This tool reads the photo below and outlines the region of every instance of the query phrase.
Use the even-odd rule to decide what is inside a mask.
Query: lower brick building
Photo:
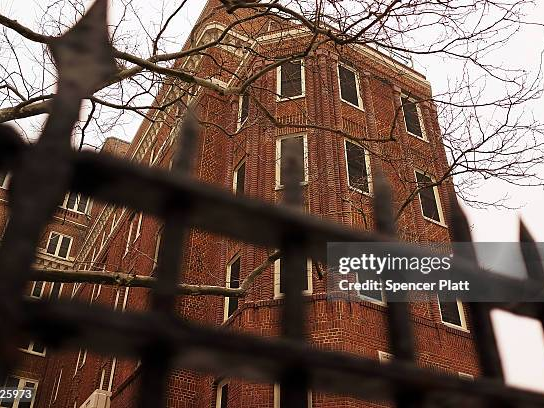
[[[130,145],[109,138],[103,150],[125,160],[170,171],[176,148],[177,124],[185,111],[184,104],[190,105],[203,125],[198,140],[192,175],[202,182],[256,199],[281,204],[286,172],[284,153],[289,145],[304,165],[297,176],[303,191],[302,212],[362,230],[373,230],[373,176],[380,170],[392,186],[394,208],[399,209],[398,234],[403,240],[449,242],[447,197],[453,192],[451,180],[435,185],[435,177],[448,167],[434,104],[430,103],[431,87],[422,74],[373,49],[357,45],[340,50],[325,45],[296,60],[285,63],[259,77],[242,96],[223,95],[203,88],[191,89],[190,95],[177,85],[165,85],[157,97],[158,103],[180,98],[183,102],[152,113],[152,120],[144,120]],[[55,269],[71,268],[152,276],[157,265],[163,225],[156,219],[143,213],[69,194],[45,234],[36,263]],[[22,363],[8,384],[33,383],[37,389],[33,407],[131,407],[136,405],[141,363],[112,356],[97,355],[88,350],[48,351],[28,338],[22,346]],[[303,258],[299,266],[307,271],[306,296],[308,340],[316,348],[341,351],[387,363],[390,357],[386,319],[387,301],[380,292],[353,292],[348,300],[328,299],[326,266]],[[283,301],[281,257],[256,278],[248,292],[241,299],[212,296],[183,296],[177,302],[177,312],[188,319],[267,337],[280,336],[280,309]],[[419,365],[469,379],[478,374],[477,357],[471,340],[471,318],[461,303],[444,303],[435,299],[410,305]],[[197,230],[190,231],[183,249],[184,283],[237,288],[250,272],[265,262],[274,249],[256,247]],[[207,376],[184,370],[174,370],[169,381],[168,407],[206,408],[240,407],[279,408],[280,388],[273,384],[250,384],[233,379]],[[35,282],[29,288],[29,297],[59,296],[105,305],[116,310],[145,310],[148,306],[148,289],[87,283],[65,284]],[[220,59],[251,75],[248,66],[257,67],[267,63],[256,57],[251,60],[228,47],[218,47],[205,56],[191,56],[179,61],[179,66],[225,80],[214,65]],[[269,58],[296,52],[300,47],[300,38],[285,35],[292,28],[269,24],[265,32],[252,32],[253,38],[266,37]],[[377,405],[348,398],[308,392],[308,407],[360,407]],[[196,30],[192,47],[218,34],[234,17],[217,12]],[[1,190],[0,226],[7,224],[6,190]],[[246,31],[233,32],[232,42],[249,42]],[[216,2],[210,1],[202,14],[208,17]],[[392,133],[394,137],[390,143],[383,143]],[[3,176],[2,187],[9,185]]]

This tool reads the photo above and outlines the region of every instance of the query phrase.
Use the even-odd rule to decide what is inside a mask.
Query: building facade
[[[197,86],[186,87],[175,82],[164,86],[155,103],[168,105],[167,109],[149,112],[153,120],[144,121],[129,146],[110,138],[103,150],[141,165],[170,170],[176,147],[176,125],[189,104],[202,123],[192,175],[201,181],[237,194],[278,204],[282,202],[285,173],[284,151],[289,145],[299,156],[304,168],[297,176],[303,188],[302,212],[360,229],[371,230],[375,227],[372,204],[374,175],[381,171],[392,186],[394,208],[398,211],[398,234],[401,239],[416,242],[447,242],[450,238],[448,227],[448,196],[454,192],[450,180],[428,187],[448,168],[430,85],[424,76],[399,60],[367,46],[352,45],[339,48],[326,44],[306,52],[304,46],[310,34],[299,28],[268,17],[235,27],[216,48],[179,60],[176,66],[225,86],[235,86],[284,56],[301,54],[299,58],[283,63],[259,76],[242,95],[225,95]],[[148,215],[69,194],[45,233],[37,257],[38,264],[56,269],[71,268],[152,275],[157,264],[162,228],[160,221]],[[21,347],[22,363],[9,384],[33,383],[38,390],[33,407],[130,407],[136,404],[140,373],[140,362],[94,354],[90,350],[46,351],[43,346],[26,340]],[[326,267],[309,259],[299,263],[307,272],[306,290],[309,340],[317,348],[347,352],[386,363],[390,357],[386,319],[387,301],[380,292],[354,293],[350,301],[332,301],[327,298]],[[177,303],[177,312],[186,318],[267,337],[278,336],[282,299],[281,258],[259,275],[245,297],[183,296]],[[469,379],[478,374],[477,358],[471,339],[471,319],[461,303],[446,303],[435,300],[410,305],[420,365]],[[184,248],[184,282],[194,284],[239,287],[240,283],[273,252],[274,248],[260,248],[197,230],[191,230]],[[170,380],[167,404],[172,407],[279,407],[279,386],[272,384],[251,384],[228,378],[215,378],[184,370],[174,370]],[[62,296],[104,305],[120,311],[146,309],[149,300],[147,289],[89,284],[35,283],[29,286],[30,297]],[[234,17],[226,13],[212,12],[219,2],[209,0],[186,47],[214,41]],[[308,407],[377,406],[369,402],[308,392]],[[7,190],[0,190],[0,225],[7,224]],[[2,176],[2,186],[6,189],[9,183]]]

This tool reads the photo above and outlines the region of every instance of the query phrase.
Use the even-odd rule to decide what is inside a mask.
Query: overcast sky
[[[520,207],[516,210],[501,210],[492,208],[481,210],[466,208],[473,230],[475,241],[518,241],[518,220],[523,217],[537,241],[544,241],[544,191],[542,187],[528,188],[515,187],[499,181],[489,181],[478,190],[478,195],[481,200],[493,200],[506,194],[510,197],[510,205]],[[508,380],[510,384],[544,391],[544,338],[541,325],[531,320],[514,317],[502,312],[499,318],[498,333]],[[518,32],[504,48],[503,52],[496,54],[495,63],[499,65],[515,63],[529,70],[536,70],[540,61],[544,38],[543,30],[535,26],[527,26]],[[43,7],[50,2],[46,0],[0,0],[0,12],[32,27],[41,16]],[[426,75],[436,94],[447,90],[448,81],[459,77],[454,66],[434,61],[430,58],[422,58],[417,61],[415,67]],[[178,39],[181,46],[190,27],[199,14],[204,2],[200,0],[189,0],[184,12],[175,20],[169,34]],[[139,8],[138,14],[143,22],[150,15],[155,19],[162,7],[161,1],[135,0],[134,4]],[[136,117],[122,129],[123,134],[112,134],[106,136],[117,136],[130,140],[141,121]],[[544,118],[544,99],[530,106],[536,117]],[[532,14],[542,22],[544,18],[544,1],[539,1]],[[115,0],[113,4],[113,20],[119,15],[120,0]],[[128,31],[131,24],[137,26],[139,22],[133,19],[126,22]],[[168,7],[175,5],[175,1],[166,1]]]

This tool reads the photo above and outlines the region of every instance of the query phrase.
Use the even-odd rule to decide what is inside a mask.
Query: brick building
[[[130,145],[109,138],[102,151],[148,166],[171,169],[176,142],[175,124],[184,111],[183,104],[190,104],[202,122],[193,173],[201,181],[261,200],[281,203],[285,169],[281,154],[290,143],[304,164],[298,176],[303,187],[303,212],[365,230],[374,228],[372,201],[374,173],[381,170],[392,186],[394,207],[402,210],[398,219],[398,236],[409,241],[448,241],[450,237],[447,224],[449,209],[446,198],[453,191],[449,182],[423,189],[410,200],[412,191],[442,173],[447,165],[434,105],[430,102],[431,88],[426,78],[403,62],[370,47],[355,45],[339,48],[325,44],[305,54],[303,45],[310,34],[299,28],[268,17],[247,22],[228,33],[221,45],[208,50],[208,56],[192,56],[179,60],[176,66],[225,86],[236,84],[284,55],[302,55],[267,72],[253,83],[244,95],[224,95],[198,86],[185,87],[176,83],[165,85],[157,97],[156,104],[179,101],[152,113],[154,121],[144,120]],[[56,269],[71,268],[152,275],[156,266],[162,226],[154,217],[69,194],[43,236],[36,263]],[[55,407],[128,407],[136,405],[140,362],[93,354],[88,350],[49,351],[30,340],[24,341],[20,368],[8,381],[35,385],[38,390],[33,407]],[[299,266],[307,270],[308,337],[316,347],[352,353],[386,363],[389,358],[385,311],[388,305],[380,292],[354,293],[350,301],[328,301],[323,266],[303,259]],[[437,299],[411,306],[420,365],[468,378],[478,374],[477,360],[471,339],[471,320],[461,303],[441,303]],[[208,296],[183,296],[177,304],[179,314],[206,324],[220,325],[264,336],[278,336],[282,296],[280,259],[257,278],[247,295],[239,299]],[[237,287],[250,272],[264,262],[273,249],[259,248],[191,229],[184,250],[184,281],[188,283]],[[279,387],[272,384],[250,384],[227,378],[215,378],[177,369],[171,376],[167,403],[173,407],[279,407]],[[35,283],[29,286],[29,297],[60,296],[107,305],[117,310],[139,310],[147,308],[147,289],[88,284]],[[212,42],[235,17],[225,13],[212,12],[219,2],[209,0],[186,47]],[[320,407],[373,405],[348,398],[308,392],[308,406]],[[7,223],[6,190],[0,190],[0,227]],[[3,187],[7,187],[6,177],[0,178]],[[249,51],[258,45],[259,54]]]

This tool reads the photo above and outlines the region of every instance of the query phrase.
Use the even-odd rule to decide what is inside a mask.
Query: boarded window
[[[441,316],[442,321],[451,324],[458,326],[463,327],[463,320],[461,315],[462,311],[460,309],[458,302],[446,301],[441,301],[439,298],[439,305]]]
[[[366,150],[362,147],[347,140],[345,142],[349,186],[363,192],[369,192],[369,178],[367,161]]]
[[[240,288],[240,256],[234,262],[229,265],[228,269],[228,288]],[[231,316],[235,312],[238,307],[238,297],[229,297],[227,304],[228,305],[227,318]]]
[[[401,99],[406,128],[408,132],[420,138],[423,138],[423,134],[418,111],[415,101],[411,100],[407,97],[402,97]]]
[[[298,60],[294,61],[287,62],[281,65],[280,70],[280,94],[281,98],[289,98],[303,95],[302,76],[302,60]]]
[[[420,172],[416,171],[416,176],[417,184],[418,188],[422,188],[419,192],[419,197],[421,204],[422,212],[424,216],[428,218],[436,221],[441,223],[441,219],[437,201],[437,192],[436,187],[430,185],[433,183],[431,177]]]
[[[360,106],[359,102],[357,82],[357,77],[355,72],[339,64],[338,70],[340,85],[340,93],[341,99],[354,105],[359,107]]]
[[[244,194],[245,190],[245,162],[242,162],[237,168],[234,173],[234,192],[237,196],[238,195]]]
[[[240,104],[240,116],[239,120],[240,124],[244,123],[248,117],[249,113],[249,95],[246,91],[241,97]]]
[[[295,179],[301,182],[305,182],[304,159],[304,140],[303,136],[298,136],[281,139],[280,142],[281,143],[280,150],[280,156],[278,159],[280,162],[280,178],[279,176],[280,185],[285,185],[287,170],[289,167],[286,157],[288,157],[287,151],[288,152],[290,148],[293,156],[297,158],[300,165],[296,167]]]

